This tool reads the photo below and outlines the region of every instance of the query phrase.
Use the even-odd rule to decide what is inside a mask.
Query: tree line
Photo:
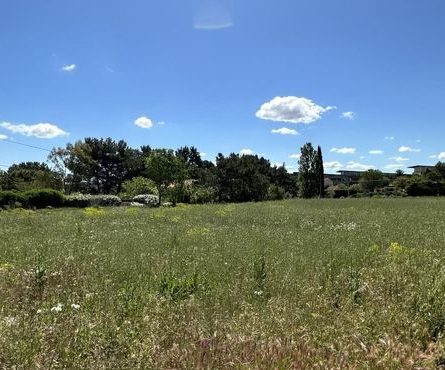
[[[300,175],[289,173],[284,166],[272,165],[269,160],[257,155],[241,155],[234,153],[228,155],[218,154],[214,162],[203,159],[197,148],[185,146],[177,149],[155,149],[147,145],[132,149],[124,140],[116,141],[110,138],[86,138],[74,143],[68,143],[65,147],[53,148],[48,157],[48,163],[29,162],[13,165],[6,171],[0,173],[0,190],[10,190],[23,191],[40,188],[58,189],[66,194],[78,193],[91,194],[110,194],[119,195],[134,194],[140,191],[155,193],[160,198],[175,202],[190,202],[194,203],[215,202],[242,202],[289,198],[301,195],[305,197],[322,196],[323,187],[319,185],[322,177],[322,166],[321,149],[314,155],[312,146],[309,142],[302,149]],[[313,171],[318,171],[316,176]]]

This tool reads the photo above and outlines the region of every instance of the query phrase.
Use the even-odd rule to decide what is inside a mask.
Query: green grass
[[[238,205],[184,206],[173,209],[42,210],[37,212],[20,210],[0,212],[0,369],[35,369],[89,368],[94,369],[251,368],[431,368],[445,361],[445,199],[413,199],[299,200]]]

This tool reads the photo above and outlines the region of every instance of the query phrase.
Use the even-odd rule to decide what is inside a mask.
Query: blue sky
[[[131,0],[124,1],[112,0],[15,0],[0,2],[0,166],[27,160],[45,160],[46,152],[11,143],[7,140],[45,148],[63,145],[88,136],[122,138],[134,147],[146,144],[156,147],[196,146],[211,161],[217,153],[251,152],[263,155],[275,163],[286,162],[291,171],[296,168],[299,149],[306,141],[322,146],[327,173],[341,169],[364,169],[372,166],[388,172],[416,164],[433,164],[445,157],[445,2],[441,0]]]

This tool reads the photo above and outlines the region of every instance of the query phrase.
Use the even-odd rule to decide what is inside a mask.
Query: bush
[[[66,197],[65,205],[68,207],[76,207],[80,208],[93,207],[119,206],[123,201],[117,196],[111,195],[100,195],[78,194],[73,194],[75,195],[70,195]]]
[[[412,196],[430,196],[445,195],[445,182],[435,182],[428,180],[424,180],[422,181],[413,181],[407,185],[406,190],[407,195]]]
[[[140,194],[149,194],[158,195],[158,191],[155,184],[152,180],[142,177],[136,177],[132,179],[125,181],[122,185],[122,192],[120,195],[121,199],[129,200],[136,196]]]
[[[18,203],[23,204],[25,203],[25,199],[22,193],[20,193],[12,191],[0,191],[0,207],[7,208],[14,208]]]
[[[199,204],[212,203],[216,201],[217,197],[217,193],[216,189],[212,187],[198,186],[192,186],[188,191],[189,203],[194,204]]]
[[[284,189],[282,187],[275,185],[270,185],[268,189],[267,199],[270,200],[282,200],[286,197],[286,193]]]
[[[157,207],[159,204],[159,197],[155,195],[149,194],[141,194],[136,196],[132,198],[132,201],[138,203],[145,204],[151,207]]]
[[[55,190],[49,189],[44,189],[40,190],[32,190],[24,192],[23,195],[25,199],[25,203],[27,207],[34,208],[57,207],[61,207],[64,205],[65,199],[64,195],[60,192]]]

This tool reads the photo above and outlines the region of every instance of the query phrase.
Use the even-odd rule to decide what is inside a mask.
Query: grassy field
[[[76,369],[268,368],[433,368],[445,362],[445,199],[301,200],[236,205],[182,206],[172,209],[72,209],[33,211],[19,210],[0,212],[0,369]]]

